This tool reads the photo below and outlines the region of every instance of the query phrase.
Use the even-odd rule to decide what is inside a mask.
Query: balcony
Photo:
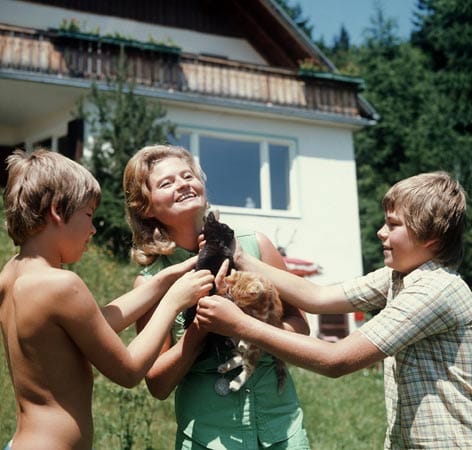
[[[323,113],[353,120],[371,119],[370,112],[359,99],[359,79],[331,74],[307,74],[297,71],[244,63],[215,57],[183,53],[177,48],[102,37],[88,34],[62,32],[58,30],[36,30],[0,25],[0,76],[13,78],[18,76],[39,75],[50,83],[73,84],[77,80],[103,82],[115,75],[121,51],[126,55],[127,68],[130,79],[134,79],[137,86],[157,92],[188,94],[194,94],[204,98],[239,102],[266,107],[288,108],[300,111]]]

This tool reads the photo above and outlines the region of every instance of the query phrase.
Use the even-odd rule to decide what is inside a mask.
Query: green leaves
[[[471,46],[472,0],[418,0],[417,28],[410,42],[401,42],[394,35],[395,29],[390,21],[377,14],[372,22],[373,28],[367,29],[365,45],[350,50],[349,57],[360,70],[360,75],[366,82],[365,98],[374,106],[381,117],[377,125],[363,129],[355,134],[355,147],[358,172],[359,201],[365,271],[371,271],[383,263],[376,231],[383,221],[380,201],[390,185],[402,178],[426,171],[445,170],[458,178],[470,196],[472,192],[472,111],[472,50]],[[465,258],[460,270],[466,281],[472,284],[472,251],[466,246]],[[472,242],[472,231],[468,230],[465,242]]]

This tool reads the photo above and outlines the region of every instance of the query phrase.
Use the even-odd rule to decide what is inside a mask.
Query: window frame
[[[224,213],[271,216],[274,217],[300,217],[299,191],[298,174],[299,174],[297,153],[297,140],[294,138],[243,132],[219,130],[206,128],[199,128],[187,126],[178,126],[176,134],[178,140],[178,134],[189,135],[189,146],[188,150],[192,153],[196,160],[200,163],[200,136],[238,141],[257,142],[259,146],[259,157],[260,161],[259,176],[261,203],[261,208],[242,207],[217,204],[212,204],[213,207]],[[272,209],[271,188],[271,182],[269,149],[270,145],[275,145],[286,146],[288,149],[288,156],[289,172],[288,176],[289,202],[289,206],[288,210]]]

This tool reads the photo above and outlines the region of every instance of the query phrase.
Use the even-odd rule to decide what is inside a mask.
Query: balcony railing
[[[63,79],[80,79],[102,81],[115,76],[121,49],[125,51],[128,74],[137,84],[151,88],[184,93],[193,93],[207,96],[322,112],[357,118],[365,116],[358,99],[358,83],[342,77],[302,76],[295,71],[238,62],[224,59],[184,53],[175,50],[146,45],[128,45],[112,39],[104,39],[90,35],[88,39],[81,35],[66,35],[56,31],[41,31],[0,25],[0,71],[11,70],[38,73]]]

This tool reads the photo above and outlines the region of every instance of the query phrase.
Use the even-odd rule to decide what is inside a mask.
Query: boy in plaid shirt
[[[466,196],[460,184],[444,172],[433,172],[410,177],[395,184],[384,197],[385,223],[377,233],[383,247],[385,267],[353,280],[334,285],[322,286],[268,266],[237,249],[236,264],[242,270],[258,271],[274,282],[285,300],[311,313],[341,313],[380,310],[378,314],[349,336],[335,343],[328,343],[314,337],[284,332],[243,314],[234,304],[218,296],[204,298],[199,301],[198,318],[200,326],[211,331],[250,340],[268,352],[291,363],[331,377],[338,377],[366,367],[384,359],[385,396],[388,424],[384,449],[472,449],[472,294],[468,286],[455,271],[462,258],[466,211]]]

